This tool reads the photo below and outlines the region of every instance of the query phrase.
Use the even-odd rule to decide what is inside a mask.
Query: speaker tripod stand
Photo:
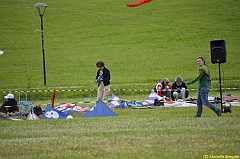
[[[221,74],[220,67],[221,69],[220,65],[221,67],[221,63],[218,63],[219,75],[219,79],[220,93],[220,100],[221,108],[222,112],[224,112],[223,108],[222,97],[222,87],[221,78]]]
[[[221,63],[225,63],[226,61],[226,44],[225,40],[221,39],[217,39],[215,40],[211,40],[210,43],[210,45],[211,61],[213,64],[218,63],[219,72],[219,76],[220,92],[221,108],[222,113],[231,112],[230,106],[232,105],[228,102],[224,102],[226,103],[223,105],[222,100],[222,89],[221,76],[221,72],[220,67]]]
[[[224,113],[230,112],[231,114],[231,107],[230,103],[225,102],[225,105],[223,105],[222,98],[222,89],[221,74],[221,63],[218,63],[219,75],[219,79],[220,93],[220,97],[221,111]]]

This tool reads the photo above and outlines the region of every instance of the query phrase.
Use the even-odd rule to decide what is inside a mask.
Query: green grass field
[[[196,56],[204,56],[211,73],[213,81],[211,95],[219,96],[218,65],[211,64],[210,41],[214,39],[226,39],[227,63],[221,64],[222,86],[225,94],[230,90],[234,96],[240,96],[239,90],[240,86],[240,62],[239,57],[240,51],[240,0],[198,0],[194,1],[186,0],[154,0],[150,3],[134,8],[128,8],[125,4],[135,2],[128,0],[103,0],[99,1],[89,0],[85,1],[81,0],[49,0],[41,1],[48,5],[43,19],[44,25],[47,85],[43,85],[43,70],[40,26],[40,18],[34,5],[40,1],[24,0],[1,0],[0,29],[0,50],[4,50],[4,54],[0,56],[0,102],[4,101],[3,97],[8,92],[13,92],[16,97],[21,90],[21,99],[25,99],[25,92],[28,91],[28,97],[36,103],[48,103],[53,89],[61,90],[57,93],[56,102],[74,102],[87,97],[95,98],[97,85],[94,81],[97,69],[95,63],[99,60],[103,60],[111,72],[111,91],[123,99],[136,100],[145,100],[153,86],[166,76],[172,83],[176,76],[180,75],[187,81],[194,79],[197,75]],[[1,141],[0,150],[0,158],[195,158],[202,158],[207,154],[209,158],[219,155],[240,155],[239,123],[240,113],[239,107],[233,107],[232,114],[223,114],[223,118],[219,118],[208,109],[204,108],[203,118],[199,119],[193,118],[196,108],[159,108],[147,110],[116,109],[117,117],[84,119],[77,115],[72,120],[10,121],[0,120],[0,137]],[[197,84],[189,85],[189,89],[197,89]],[[190,97],[196,97],[196,90],[190,92]]]
[[[224,114],[219,118],[209,109],[204,107],[203,118],[193,118],[196,110],[196,107],[178,108],[167,107],[169,108],[157,107],[154,109],[114,109],[118,116],[117,117],[89,118],[81,118],[81,115],[74,115],[74,119],[27,121],[11,121],[1,120],[1,133],[0,158],[6,159],[13,158],[25,159],[40,158],[116,158],[151,158],[170,158],[174,159],[179,158],[186,158],[199,159],[206,155],[221,156],[219,155],[238,156],[239,158],[240,153],[239,149],[240,145],[239,131],[240,127],[239,123],[240,111],[239,107],[232,107],[232,114]]]

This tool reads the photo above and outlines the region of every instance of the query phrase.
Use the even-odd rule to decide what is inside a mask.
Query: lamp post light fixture
[[[43,66],[44,80],[44,84],[46,87],[46,75],[45,60],[44,45],[44,36],[43,21],[43,16],[45,12],[45,10],[47,6],[45,3],[37,3],[33,6],[37,8],[40,18],[41,22],[41,27],[42,43],[42,52]]]

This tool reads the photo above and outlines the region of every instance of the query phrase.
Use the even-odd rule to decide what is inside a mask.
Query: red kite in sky
[[[151,2],[153,0],[141,0],[132,4],[127,4],[128,7],[136,7],[141,5],[147,3]]]

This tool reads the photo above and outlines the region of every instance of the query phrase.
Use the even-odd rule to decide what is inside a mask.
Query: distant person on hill
[[[195,117],[201,117],[202,113],[202,105],[205,105],[216,113],[219,117],[222,115],[222,111],[219,109],[213,104],[208,101],[208,94],[210,90],[211,86],[211,79],[210,72],[206,65],[205,61],[203,57],[199,56],[198,58],[197,56],[197,64],[198,64],[200,68],[198,70],[198,75],[195,79],[191,81],[186,83],[188,85],[192,84],[198,81],[199,87],[198,85],[198,90],[197,105],[198,109]]]
[[[154,88],[154,90],[159,96],[164,97],[166,98],[163,100],[170,100],[171,96],[171,91],[169,90],[173,88],[171,87],[173,86],[169,85],[169,81],[168,78],[164,78],[159,82],[161,83],[157,83]]]
[[[97,97],[98,100],[108,100],[108,96],[110,92],[110,73],[109,69],[106,68],[103,61],[98,61],[96,64],[96,65],[98,69],[97,74],[95,80],[98,84],[98,88]],[[101,70],[102,72],[102,78],[100,77],[99,79],[100,73]],[[101,84],[102,83],[104,84]]]
[[[4,118],[16,116],[19,114],[19,109],[17,103],[18,102],[14,99],[14,95],[12,94],[7,94],[7,96],[4,96],[5,100],[1,106],[0,111],[0,116]]]
[[[185,100],[189,97],[188,96],[189,93],[187,89],[188,89],[185,83],[184,81],[183,83],[183,78],[181,76],[177,76],[175,79],[175,81],[172,85],[171,97],[174,102],[174,100],[177,101],[179,99]]]

